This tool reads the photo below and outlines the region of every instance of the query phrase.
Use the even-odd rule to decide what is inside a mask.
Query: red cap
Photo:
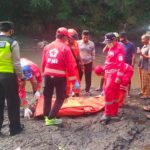
[[[57,35],[63,35],[69,37],[68,31],[67,28],[63,27],[61,27],[57,29],[56,34]]]
[[[103,75],[104,71],[103,67],[100,65],[99,65],[95,67],[95,74],[99,76]]]

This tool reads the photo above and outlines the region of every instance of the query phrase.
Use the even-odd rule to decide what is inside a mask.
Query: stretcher
[[[105,104],[104,101],[103,97],[102,96],[98,97],[100,96],[96,97],[71,97],[66,99],[68,100],[65,100],[62,106],[57,115],[59,117],[68,116],[72,116],[72,117],[85,115],[90,114],[96,113],[102,110],[103,109]],[[37,104],[34,115],[34,117],[38,117],[43,116],[43,109],[44,101],[43,96],[41,96],[38,101]],[[53,105],[55,100],[53,97],[53,100],[52,105]]]

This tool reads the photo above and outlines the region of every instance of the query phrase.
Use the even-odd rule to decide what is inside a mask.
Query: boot
[[[19,125],[15,126],[11,127],[13,126],[9,126],[10,128],[10,136],[13,136],[22,132],[24,128],[24,125]]]
[[[104,114],[101,118],[100,121],[101,124],[106,125],[110,122],[111,118],[111,117]]]

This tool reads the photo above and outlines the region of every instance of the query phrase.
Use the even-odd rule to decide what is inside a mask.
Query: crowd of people
[[[1,21],[0,24],[0,93],[0,132],[2,128],[4,117],[5,98],[7,102],[10,134],[12,136],[19,133],[23,130],[23,126],[20,122],[20,103],[24,110],[24,117],[30,118],[34,112],[34,108],[39,97],[43,94],[44,100],[44,106],[43,108],[45,124],[46,126],[62,124],[63,120],[56,118],[58,112],[63,104],[65,99],[71,96],[79,97],[81,93],[81,80],[84,73],[85,79],[85,92],[87,96],[92,96],[90,91],[92,72],[94,68],[96,74],[101,77],[100,89],[103,95],[105,102],[105,106],[104,113],[100,119],[100,123],[104,124],[108,124],[112,118],[118,116],[118,109],[124,104],[124,100],[126,96],[130,97],[131,79],[133,75],[135,63],[135,57],[136,51],[140,56],[140,60],[138,64],[141,84],[141,90],[140,94],[142,99],[149,99],[150,97],[150,35],[146,34],[142,35],[141,40],[144,46],[136,49],[134,44],[128,40],[127,35],[125,32],[118,33],[114,32],[107,33],[103,42],[104,46],[103,51],[106,55],[106,59],[103,66],[100,65],[96,66],[94,65],[95,55],[95,47],[94,42],[90,40],[90,30],[83,30],[81,39],[79,40],[77,31],[74,29],[68,29],[64,27],[58,28],[56,32],[56,39],[44,47],[42,54],[41,68],[32,61],[25,58],[20,58],[20,51],[18,42],[12,38],[14,31],[14,23],[7,21]],[[34,97],[32,102],[27,99],[25,86],[27,81],[31,82]],[[54,94],[54,89],[56,94],[56,100],[52,106],[52,98]],[[150,111],[150,105],[143,108],[148,111]],[[42,92],[42,82],[45,85]]]

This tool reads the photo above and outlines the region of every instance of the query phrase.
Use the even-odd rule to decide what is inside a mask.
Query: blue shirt
[[[134,44],[132,42],[128,41],[129,42],[125,43],[120,42],[122,43],[124,47],[125,53],[124,52],[125,56],[124,54],[125,58],[123,59],[125,59],[125,63],[130,64],[128,65],[132,65],[132,56],[135,54],[136,50]]]

